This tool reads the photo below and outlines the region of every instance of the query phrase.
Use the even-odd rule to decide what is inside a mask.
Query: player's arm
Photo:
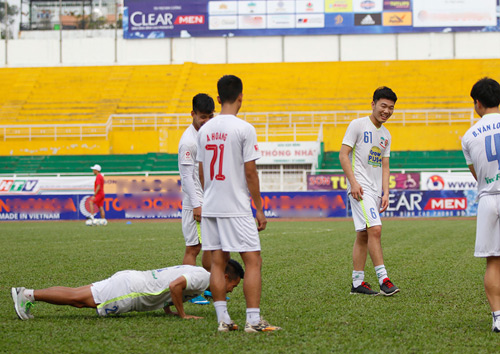
[[[95,195],[97,195],[100,190],[101,186],[99,183],[95,189]]]
[[[389,157],[383,157],[382,160],[382,185],[383,195],[382,197],[380,213],[384,212],[387,208],[389,205],[389,186],[390,172],[390,168]]]
[[[193,207],[193,216],[196,221],[201,222],[201,203],[196,192],[196,188],[195,183],[193,177],[194,170],[198,166],[190,164],[180,164],[179,169],[180,174],[182,182],[183,191],[187,194],[190,200]]]
[[[253,201],[256,208],[256,217],[258,225],[258,231],[263,231],[266,227],[267,221],[263,211],[263,207],[261,198],[260,189],[259,179],[255,160],[245,162],[244,166],[245,174],[246,179],[248,188]]]
[[[477,175],[473,164],[469,165],[468,166],[470,171],[474,177],[477,182]]]
[[[172,301],[177,311],[177,313],[172,312],[168,306],[164,309],[167,314],[173,314],[185,319],[199,319],[203,317],[200,317],[191,315],[187,315],[184,311],[183,302],[183,291],[187,286],[187,281],[184,276],[180,276],[169,284],[170,293],[171,295]]]
[[[199,162],[199,175],[201,186],[203,190],[205,189],[204,186],[204,178],[203,167],[203,163],[201,162]]]
[[[354,199],[358,200],[362,200],[363,190],[361,186],[357,181],[354,175],[353,169],[352,168],[352,164],[349,158],[349,154],[353,151],[352,147],[344,144],[342,144],[341,149],[339,153],[339,159],[340,163],[345,175],[349,182],[351,187],[351,194]]]

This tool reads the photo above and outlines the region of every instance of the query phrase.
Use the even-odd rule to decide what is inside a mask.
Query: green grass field
[[[493,352],[499,349],[500,336],[491,332],[491,316],[482,285],[485,261],[473,257],[475,220],[429,219],[384,220],[383,239],[385,262],[391,278],[402,291],[393,297],[349,295],[351,280],[351,256],[354,234],[352,220],[309,222],[269,222],[267,230],[261,233],[263,264],[263,293],[261,312],[268,321],[284,328],[280,333],[248,334],[243,331],[218,334],[214,306],[185,305],[187,313],[205,317],[200,320],[185,320],[165,316],[162,311],[146,313],[133,313],[107,318],[99,318],[93,309],[82,309],[38,303],[32,312],[36,318],[28,321],[17,320],[10,295],[10,287],[44,288],[57,285],[78,286],[104,279],[117,271],[127,269],[147,270],[181,263],[184,250],[184,243],[179,222],[134,222],[128,226],[125,221],[110,222],[107,227],[86,227],[83,222],[0,222],[0,239],[2,250],[0,261],[0,352],[146,353],[163,352],[188,353],[257,352],[290,353],[323,352],[360,352],[365,353],[412,352]],[[229,309],[231,317],[242,327],[245,321],[245,307],[242,288],[238,287],[230,296]],[[365,279],[378,289],[378,285],[372,264],[368,260]]]

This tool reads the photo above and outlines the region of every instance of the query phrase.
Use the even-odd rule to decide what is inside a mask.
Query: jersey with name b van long
[[[485,115],[465,133],[462,139],[462,148],[467,165],[473,165],[477,176],[478,188],[478,197],[488,194],[500,194],[500,114],[496,113],[485,114]]]
[[[342,144],[349,146],[353,149],[349,156],[356,181],[360,184],[364,192],[368,192],[378,196],[382,196],[382,158],[386,157],[390,157],[391,136],[389,132],[383,125],[379,128],[374,125],[369,117],[364,117],[353,120],[349,125],[345,134]],[[347,190],[350,194],[351,187],[349,181],[347,181]]]
[[[196,161],[197,149],[197,137],[198,133],[192,124],[184,132],[179,142],[178,157],[178,161],[179,171],[181,171],[183,165],[188,166],[194,166],[193,172],[191,177],[194,183],[194,196],[198,199],[193,201],[188,193],[188,189],[186,186],[186,182],[181,177],[181,181],[183,193],[183,200],[182,205],[184,209],[192,210],[194,205],[199,206],[203,198],[203,192],[199,177],[199,173],[198,162]]]
[[[252,125],[232,115],[220,115],[210,120],[201,127],[198,133],[197,160],[203,163],[204,188],[204,199],[202,211],[202,217],[239,217],[252,215],[250,197],[246,180],[244,168],[245,163],[260,158],[261,154],[258,148],[256,131]]]

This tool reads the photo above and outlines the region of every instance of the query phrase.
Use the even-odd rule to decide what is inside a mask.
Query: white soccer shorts
[[[91,291],[95,302],[98,305],[96,310],[99,316],[106,316],[109,314],[115,314],[128,312],[132,310],[133,293],[131,289],[131,282],[133,282],[133,276],[129,270],[125,270],[116,273],[109,278],[93,283],[91,287]]]
[[[202,250],[222,250],[225,252],[249,252],[261,250],[259,234],[258,233],[256,223],[252,215],[243,217],[229,217],[225,218],[217,217],[203,217],[201,225],[202,245]]]
[[[479,200],[477,212],[476,240],[474,257],[481,257],[500,256],[500,194],[494,195],[483,195]]]
[[[182,209],[182,230],[184,237],[186,246],[195,246],[201,243],[201,234],[198,221],[197,223],[193,218],[193,210],[189,209]]]
[[[357,232],[366,230],[368,228],[379,225],[382,225],[379,212],[381,203],[381,197],[376,197],[364,192],[362,201],[355,200],[349,193],[349,198],[352,212],[355,229]]]

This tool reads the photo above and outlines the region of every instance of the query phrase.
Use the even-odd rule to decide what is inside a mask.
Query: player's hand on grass
[[[181,318],[186,319],[203,319],[203,317],[191,315],[187,315],[187,314],[183,317]]]
[[[256,213],[256,219],[258,224],[257,227],[258,231],[261,231],[265,229],[267,224],[267,221],[263,211],[262,210],[258,210]]]

